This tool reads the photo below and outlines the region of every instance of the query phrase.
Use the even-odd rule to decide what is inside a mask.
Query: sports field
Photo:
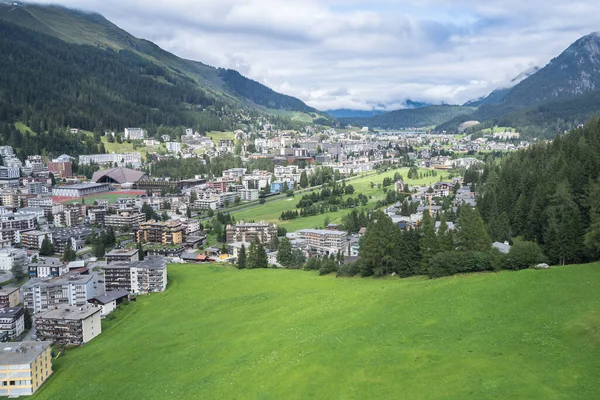
[[[384,279],[320,277],[311,272],[287,270],[239,270],[221,265],[169,265],[169,286],[165,293],[141,297],[117,313],[114,321],[106,322],[101,336],[55,360],[55,375],[43,386],[36,399],[414,399],[597,399],[600,387],[600,264],[556,268],[458,276],[442,279]]]

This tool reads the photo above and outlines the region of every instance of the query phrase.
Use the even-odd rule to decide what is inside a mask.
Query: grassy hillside
[[[102,336],[54,361],[55,373],[34,398],[41,400],[62,398],[87,400],[116,398],[173,399],[398,399],[595,399],[600,388],[600,311],[600,264],[553,268],[547,271],[529,270],[453,277],[446,279],[339,279],[293,270],[236,270],[229,266],[169,266],[169,289],[164,293],[142,297],[116,314],[115,321],[105,321]]]

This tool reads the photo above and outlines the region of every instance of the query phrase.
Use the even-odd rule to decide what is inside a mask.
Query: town
[[[455,213],[460,204],[476,205],[476,182],[464,183],[465,171],[483,168],[486,153],[512,151],[530,146],[514,132],[501,132],[482,137],[435,135],[419,130],[374,134],[367,128],[327,129],[309,126],[303,131],[279,131],[267,123],[254,132],[240,130],[211,137],[186,129],[179,137],[153,136],[142,128],[125,128],[122,133],[108,132],[104,135],[112,142],[130,143],[156,151],[80,155],[76,158],[66,154],[51,159],[38,155],[29,155],[22,162],[8,145],[0,147],[0,224],[0,320],[0,340],[15,342],[4,350],[2,369],[26,363],[41,370],[37,377],[0,388],[0,395],[31,395],[52,373],[49,356],[51,346],[82,346],[102,333],[101,321],[117,308],[150,293],[165,291],[168,284],[168,263],[218,263],[300,268],[310,258],[335,257],[340,265],[359,258],[361,236],[365,233],[366,221],[348,224],[344,215],[335,224],[329,216],[343,209],[348,214],[381,209],[402,229],[416,228],[426,212],[435,218],[441,212]],[[224,169],[219,176],[209,173],[174,179],[154,174],[157,164],[190,160],[199,165],[222,157],[238,157],[241,166]],[[285,201],[285,208],[277,220],[266,220],[252,210]],[[384,197],[354,192],[360,181],[368,180],[371,190],[380,190]],[[249,210],[257,218],[236,221],[231,215]],[[290,219],[302,228],[291,231],[285,228]],[[256,259],[257,247],[263,259],[246,260],[246,251]],[[494,243],[504,253],[508,244]],[[91,171],[91,177],[73,171]],[[323,219],[316,225],[313,216]]]

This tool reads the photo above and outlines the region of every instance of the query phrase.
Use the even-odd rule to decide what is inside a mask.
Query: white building
[[[109,184],[101,183],[81,183],[83,184],[78,184],[63,186],[56,187],[52,189],[52,195],[59,197],[81,197],[109,191]]]
[[[92,275],[67,275],[62,277],[52,279],[32,278],[20,288],[25,308],[32,312],[36,313],[61,304],[67,304],[71,306],[83,306],[87,304],[88,299],[92,298],[94,294],[94,281]]]
[[[20,306],[15,307],[7,308],[0,309],[0,334],[6,333],[9,340],[13,340],[17,338],[24,330],[24,309]]]
[[[24,268],[28,261],[27,253],[24,249],[10,248],[4,248],[0,250],[0,270],[9,271],[15,266],[19,266],[22,268]]]
[[[143,140],[146,136],[146,130],[139,128],[126,128],[125,127],[124,132],[125,139],[138,140]]]
[[[35,229],[38,219],[36,214],[32,213],[7,213],[0,216],[0,241],[8,240],[12,243],[20,243],[21,239],[20,233],[23,231],[27,231]]]
[[[166,147],[167,151],[175,153],[177,153],[181,152],[181,143],[177,142],[166,142]]]
[[[115,163],[118,165],[123,166],[129,164],[133,165],[135,167],[141,165],[141,154],[138,152],[133,152],[129,153],[121,153],[103,154],[81,155],[79,157],[79,165],[100,164],[100,165],[109,163],[113,164]]]
[[[257,189],[243,189],[238,192],[238,193],[240,197],[241,201],[257,201],[259,198],[259,190]]]
[[[42,340],[47,340],[61,343],[77,345],[85,344],[101,334],[101,308],[88,304],[78,307],[73,307],[66,305],[61,305],[39,314],[35,316],[37,336]]]
[[[297,232],[298,239],[305,240],[310,250],[322,254],[335,254],[341,251],[344,255],[347,251],[348,241],[346,232],[342,231],[329,230],[305,229]]]

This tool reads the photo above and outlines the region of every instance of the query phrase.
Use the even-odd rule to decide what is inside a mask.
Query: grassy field
[[[27,132],[34,136],[38,134],[32,130],[27,126],[21,122],[15,122],[14,125],[17,130],[22,134],[24,134]]]
[[[157,151],[160,146],[144,146],[146,145],[138,146],[135,150],[133,147],[133,143],[129,143],[125,141],[119,143],[116,141],[112,142],[112,143],[108,141],[108,136],[102,136],[101,139],[107,153],[115,153],[119,154],[124,153],[139,152],[144,160],[145,158],[146,151],[153,152]]]
[[[118,312],[114,321],[105,321],[103,334],[87,345],[71,350],[54,362],[55,373],[34,399],[109,399],[113,398],[180,399],[593,399],[600,392],[600,264],[554,268],[546,271],[533,270],[459,276],[442,279],[381,279],[320,277],[310,272],[287,270],[236,270],[231,267],[178,265],[169,267],[169,287],[165,293],[142,297]]]
[[[215,143],[217,146],[219,141],[220,140],[235,140],[235,134],[232,132],[207,132],[206,136],[211,138]]]
[[[109,204],[115,203],[117,199],[122,198],[136,197],[138,194],[122,193],[104,193],[100,194],[91,196],[87,196],[84,198],[85,204],[92,205],[94,201],[104,199],[108,200]],[[81,198],[75,199],[64,202],[66,204],[81,203]],[[140,193],[144,193],[143,191]]]
[[[292,198],[283,198],[270,202],[242,211],[232,213],[236,220],[255,221],[265,221],[278,224],[285,227],[290,232],[300,229],[322,227],[326,216],[328,216],[331,223],[339,223],[344,215],[348,214],[351,210],[347,209],[309,217],[299,218],[287,221],[279,221],[282,211],[295,210],[296,205],[300,200],[303,194],[299,194]],[[401,168],[401,169],[390,171],[377,175],[371,175],[348,181],[347,184],[352,184],[355,189],[355,193],[350,196],[344,196],[344,198],[351,197],[356,198],[360,192],[370,198],[368,205],[364,208],[372,208],[377,201],[386,197],[383,188],[371,187],[370,183],[381,184],[385,177],[393,177],[396,172],[401,174],[410,186],[429,184],[439,181],[442,176],[447,177],[447,173],[438,172],[438,176],[412,180],[407,179],[408,172],[409,168]],[[431,172],[427,169],[419,169],[420,172]],[[387,188],[393,191],[393,185]],[[358,207],[357,210],[361,210],[364,207]]]

